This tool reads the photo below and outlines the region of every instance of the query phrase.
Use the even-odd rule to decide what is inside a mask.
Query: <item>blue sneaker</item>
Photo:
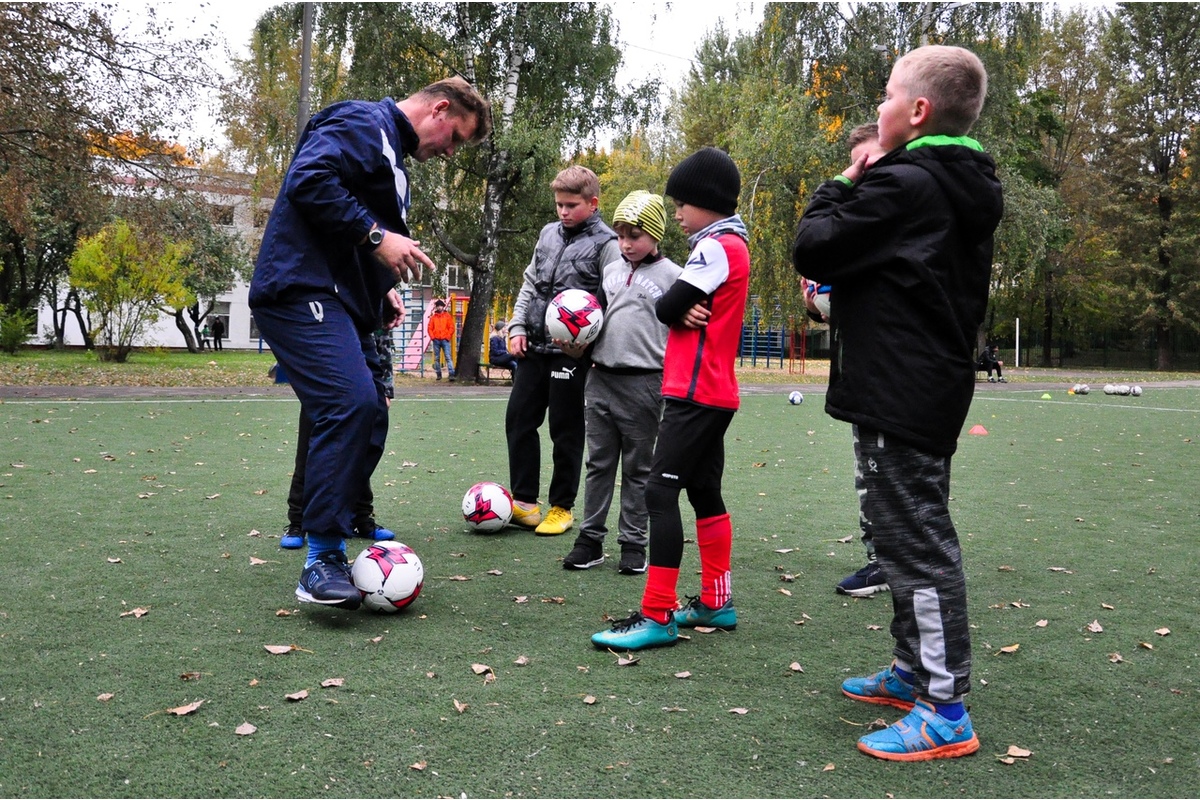
[[[299,601],[329,605],[349,610],[357,609],[361,605],[362,595],[351,579],[350,568],[342,551],[330,550],[318,554],[315,561],[303,570],[296,591],[296,596]]]
[[[635,650],[674,645],[678,639],[677,626],[673,620],[665,624],[658,623],[646,617],[638,611],[628,618],[614,623],[611,629],[594,634],[590,639],[596,647],[603,649],[612,649]]]
[[[704,604],[698,597],[689,597],[689,603],[681,609],[674,612],[674,621],[678,627],[685,628],[708,627],[731,631],[737,628],[737,615],[731,599],[727,601],[718,609],[713,609]]]
[[[395,539],[395,533],[392,531],[377,524],[373,518],[370,518],[353,526],[353,534],[355,538],[369,539],[375,541],[390,541]]]
[[[913,708],[915,697],[913,691],[913,685],[902,680],[890,666],[869,677],[846,679],[842,685],[842,692],[850,698],[868,703],[889,705],[907,711]]]
[[[863,567],[837,584],[836,591],[842,594],[858,597],[868,597],[876,593],[889,591],[889,585],[881,567],[876,561],[870,561]]]
[[[281,548],[286,549],[299,549],[303,547],[305,543],[305,535],[299,524],[289,524],[281,538],[279,543]]]
[[[976,752],[980,745],[967,712],[959,720],[951,721],[938,714],[932,705],[919,698],[908,715],[885,729],[865,735],[858,740],[857,746],[860,751],[881,759],[896,761],[921,761],[965,756]]]

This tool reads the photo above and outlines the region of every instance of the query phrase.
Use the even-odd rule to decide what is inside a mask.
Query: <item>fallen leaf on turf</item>
[[[618,657],[617,664],[619,666],[629,666],[636,665],[639,661],[638,657],[628,654]]]
[[[997,759],[1002,763],[1008,765],[1016,764],[1016,760],[1014,758],[1006,756],[998,756]]]
[[[546,603],[552,603],[561,605],[565,604],[565,598],[560,596],[553,597],[545,597],[541,599],[541,602]]]
[[[687,709],[677,706],[673,706],[671,707],[663,707],[662,710],[666,712],[686,712]]]
[[[287,645],[264,645],[264,647],[269,653],[278,655],[285,654],[295,651],[307,652],[311,653],[312,651],[306,650],[294,644]]]
[[[1019,608],[1026,608],[1030,607],[1029,604],[1025,603],[1022,601],[1013,601],[1011,604],[1012,607]]]
[[[1037,621],[1034,625],[1036,627],[1043,628],[1048,626],[1048,620],[1042,619]]]
[[[1139,642],[1139,646],[1145,649],[1152,650],[1155,648],[1151,643],[1145,642]]]
[[[344,678],[333,678],[325,679],[320,685],[324,688],[340,687],[344,685]]]
[[[866,626],[868,630],[874,631],[881,630],[882,626],[874,624],[873,624]]]
[[[1096,633],[1103,632],[1103,628],[1101,624],[1096,620],[1092,620],[1094,621],[1090,623],[1085,627],[1089,632]]]
[[[266,564],[270,563],[269,561],[259,558],[252,556],[250,558],[250,564],[253,566]]]
[[[215,494],[206,496],[205,499],[208,500],[213,500],[218,498],[221,496],[219,492]]]
[[[111,564],[117,564],[122,563],[122,559],[115,557],[107,557],[107,562]]]
[[[596,703],[596,698],[592,695],[587,695],[582,699],[585,704],[591,705]]]
[[[1002,565],[998,567],[998,571],[1007,572],[1011,572],[1015,571],[1013,567],[1009,565]]]
[[[183,706],[172,708],[167,710],[168,713],[178,716],[182,716],[190,714],[197,710],[206,700],[197,700],[197,701]]]
[[[382,641],[383,636],[381,635],[368,640],[372,643],[378,643]]]
[[[524,666],[530,663],[529,657],[522,655],[515,659],[513,663],[520,666]]]
[[[265,495],[269,492],[265,489],[258,489],[253,492],[256,496],[260,496]]]
[[[454,699],[453,703],[456,710],[460,715],[469,707],[468,704],[462,702],[457,699]]]
[[[300,691],[285,695],[285,699],[291,701],[298,702],[308,698],[309,694],[307,690],[300,690]]]
[[[251,687],[256,687],[259,683],[258,679],[254,678],[249,681],[248,685]]]
[[[785,573],[780,576],[780,580],[784,582],[795,582],[795,576],[789,573]]]
[[[128,611],[120,613],[120,617],[133,616],[139,618],[147,614],[149,610],[148,608],[139,607]]]
[[[1164,627],[1155,630],[1154,633],[1160,636],[1164,637],[1170,634],[1171,632],[1169,628]]]
[[[200,680],[202,676],[200,672],[186,672],[180,675],[181,680],[186,681],[196,681]]]
[[[749,713],[749,709],[741,707],[737,707],[729,709],[729,713],[740,715],[745,715]]]
[[[107,692],[101,694],[97,696],[97,700],[102,702],[106,702],[114,697],[114,693]]]
[[[492,668],[486,664],[478,663],[474,663],[470,666],[476,675],[480,675],[493,672]]]
[[[1108,660],[1113,663],[1123,663],[1124,661],[1123,657],[1119,653],[1115,652],[1108,655]]]
[[[789,597],[793,596],[791,591],[785,588],[779,588],[778,592],[784,595]]]
[[[1007,654],[1015,653],[1019,650],[1020,644],[1014,644],[1007,646],[1001,647],[998,652],[998,654],[1002,653]]]
[[[780,554],[786,554],[794,551],[795,548],[783,548],[781,549],[777,549],[773,552]]]
[[[839,543],[848,543],[852,541],[852,536],[848,535],[836,540]]]
[[[718,628],[707,626],[696,626],[693,630],[698,633],[704,634],[708,634],[716,632]]]
[[[497,569],[487,570],[487,574],[497,576],[503,575],[504,574],[501,570]]]
[[[410,769],[416,771],[421,771],[425,770],[427,766],[427,762],[423,761],[419,761],[409,766]]]
[[[835,763],[828,763],[823,767],[822,771],[827,772],[835,770]]]
[[[1114,606],[1107,603],[1102,603],[1101,606],[1103,609],[1110,610],[1115,610]]]
[[[455,581],[459,582],[472,580],[469,576],[459,575],[455,575],[448,578],[447,580],[451,581]]]
[[[292,612],[286,609],[278,609],[275,614],[278,617],[285,617],[290,616]]]
[[[514,596],[514,602],[518,604],[523,604],[528,602],[528,596]]]
[[[789,669],[794,672],[804,673],[803,667],[799,663],[794,661],[789,665]]]
[[[1027,758],[1032,755],[1032,751],[1020,747],[1015,745],[1010,745],[1006,751],[1006,755],[1016,758]]]
[[[674,673],[674,677],[681,679],[686,679],[691,677],[692,673],[689,671],[684,671],[680,672]]]
[[[1049,567],[1048,571],[1056,572],[1060,572],[1069,574],[1073,574],[1071,570],[1061,567]]]
[[[244,736],[254,734],[257,730],[256,726],[247,722],[244,722],[235,729],[235,735]]]

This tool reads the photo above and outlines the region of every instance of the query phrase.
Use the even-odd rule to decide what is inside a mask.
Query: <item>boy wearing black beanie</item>
[[[671,171],[664,193],[674,200],[674,218],[689,237],[690,255],[681,275],[656,304],[657,319],[669,326],[662,391],[665,402],[646,494],[650,533],[647,579],[640,611],[591,637],[596,647],[634,650],[675,644],[679,627],[706,626],[733,631],[738,621],[731,597],[730,568],[732,525],[720,492],[724,463],[724,435],[740,402],[734,368],[748,293],[749,271],[748,232],[736,212],[741,176],[733,160],[718,148],[706,147],[687,157]],[[701,567],[701,591],[678,611],[677,586],[684,539],[678,496],[684,489],[695,512]]]

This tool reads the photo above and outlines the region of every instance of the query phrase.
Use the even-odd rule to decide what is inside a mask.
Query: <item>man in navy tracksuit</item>
[[[250,289],[249,302],[262,336],[285,371],[313,427],[306,466],[303,529],[308,539],[308,556],[296,592],[298,600],[354,609],[361,603],[345,560],[345,538],[351,536],[353,508],[382,453],[388,427],[383,376],[371,333],[404,313],[394,287],[397,282],[420,279],[423,266],[436,268],[407,230],[406,215],[410,197],[404,157],[422,162],[433,156],[450,156],[464,143],[481,141],[490,131],[489,104],[461,77],[431,84],[403,101],[349,101],[336,104],[315,115],[304,129],[265,230]]]

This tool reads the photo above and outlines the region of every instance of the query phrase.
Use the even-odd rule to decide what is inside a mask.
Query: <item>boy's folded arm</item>
[[[668,290],[657,302],[655,307],[657,319],[664,324],[670,326],[679,322],[692,307],[707,300],[709,296],[702,289],[682,279],[677,279]]]

